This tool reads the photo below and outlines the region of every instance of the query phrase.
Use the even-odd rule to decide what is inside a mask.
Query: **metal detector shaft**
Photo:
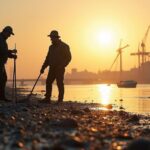
[[[41,73],[40,73],[32,89],[30,93],[31,94],[29,94],[27,99],[29,100],[29,98],[30,98],[35,87],[41,75]]]

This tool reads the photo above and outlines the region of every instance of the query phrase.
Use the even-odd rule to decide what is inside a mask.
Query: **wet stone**
[[[83,115],[85,113],[81,110],[73,110],[72,109],[71,114],[76,115]]]
[[[0,119],[0,128],[6,127],[6,125],[5,121]]]
[[[49,125],[53,127],[67,128],[77,128],[78,126],[78,124],[76,120],[69,118],[65,119],[63,119],[55,121],[54,119],[52,122],[52,119],[49,123]]]
[[[52,150],[66,150],[66,148],[65,148],[61,145],[59,144],[57,144],[49,148]]]
[[[23,106],[22,111],[27,112],[25,111],[29,111],[30,110],[26,107],[24,107]]]
[[[86,143],[83,142],[75,139],[66,139],[67,140],[63,140],[61,143],[61,144],[69,147],[78,148],[86,148],[87,147]]]
[[[127,118],[127,122],[130,122],[139,123],[140,117],[138,115],[135,115],[131,116],[128,120]]]
[[[6,117],[5,113],[1,112],[0,113],[0,118],[5,119]]]
[[[148,136],[150,139],[150,129],[148,128],[146,129],[144,129],[142,130],[140,135],[143,136]]]
[[[89,112],[87,113],[91,112],[89,108],[87,107],[83,109],[84,111],[85,112]]]
[[[14,141],[11,146],[11,148],[23,148],[24,146],[24,144],[22,142],[18,141]]]

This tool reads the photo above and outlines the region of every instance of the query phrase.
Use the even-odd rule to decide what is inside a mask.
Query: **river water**
[[[138,84],[136,88],[119,88],[114,84],[110,85],[104,84],[91,84],[87,85],[65,85],[65,94],[64,101],[74,101],[86,103],[94,103],[109,104],[113,104],[114,108],[118,108],[123,107],[127,112],[131,112],[143,114],[143,113],[150,114],[150,84]],[[45,85],[38,83],[34,90],[34,94],[38,94],[39,97],[43,98],[45,93]],[[54,83],[53,88],[52,100],[57,100],[58,90],[56,85]],[[19,85],[18,86],[18,87],[27,88],[30,90],[28,91],[23,93],[28,94],[29,94],[29,92],[32,88],[34,83],[27,83],[29,84],[23,86]]]

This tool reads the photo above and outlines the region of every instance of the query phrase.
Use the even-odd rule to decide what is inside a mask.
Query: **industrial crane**
[[[121,44],[122,40],[120,40],[120,44],[118,49],[117,50],[117,55],[110,68],[110,70],[111,70],[114,64],[118,58],[119,56],[120,58],[120,77],[121,79],[123,69],[122,66],[122,50],[129,46],[128,44],[122,47],[121,48]]]
[[[145,45],[149,31],[150,27],[150,25],[149,25],[146,32],[141,44],[142,50],[145,51]]]
[[[150,52],[146,52],[146,42],[150,28],[150,25],[149,25],[143,39],[142,40],[141,44],[138,46],[138,52],[135,53],[131,53],[131,55],[137,55],[138,57],[138,63],[140,69],[141,63],[140,58],[142,58],[142,64],[146,62],[146,55],[147,57],[150,53]],[[142,50],[140,52],[140,48],[139,48],[141,45]]]

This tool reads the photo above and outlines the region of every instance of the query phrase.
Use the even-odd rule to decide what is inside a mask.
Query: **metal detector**
[[[25,101],[29,102],[30,101],[30,97],[31,97],[34,89],[41,75],[41,73],[40,73],[32,89],[30,92],[30,94],[28,95],[26,100]]]

